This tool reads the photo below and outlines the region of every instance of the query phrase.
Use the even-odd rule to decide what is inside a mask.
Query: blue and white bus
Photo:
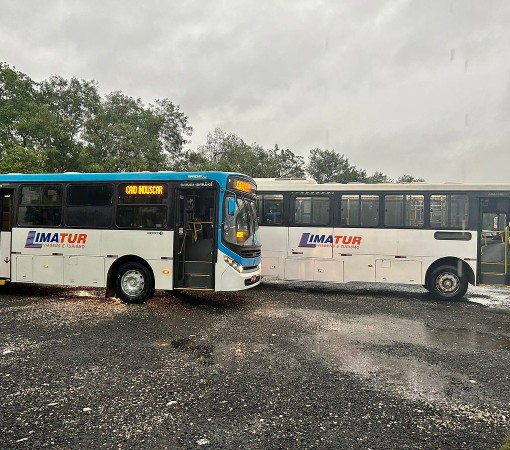
[[[2,217],[0,235],[0,284],[11,282],[57,285],[105,287],[107,296],[116,295],[126,302],[140,304],[152,296],[155,289],[232,291],[255,287],[260,281],[261,251],[257,234],[256,201],[256,183],[246,175],[220,172],[179,173],[175,172],[126,173],[0,174],[0,193]]]

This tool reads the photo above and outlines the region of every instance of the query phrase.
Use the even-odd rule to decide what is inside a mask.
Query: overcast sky
[[[117,90],[148,103],[165,96],[181,107],[195,130],[189,148],[196,149],[216,127],[268,148],[278,145],[306,157],[311,148],[332,149],[345,154],[353,164],[371,173],[378,170],[394,177],[406,173],[432,181],[481,181],[510,182],[510,1],[475,0],[369,1],[267,0],[103,1],[91,0],[0,0],[0,59],[40,82],[53,74],[97,81],[102,94]]]

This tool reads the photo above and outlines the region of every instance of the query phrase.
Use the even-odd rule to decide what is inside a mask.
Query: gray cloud
[[[233,1],[96,1],[60,0],[15,2],[0,0],[0,58],[39,81],[53,74],[97,80],[103,93],[118,89],[147,103],[166,96],[182,107],[195,130],[191,147],[197,147],[216,126],[237,134],[247,141],[269,146],[276,143],[304,156],[313,147],[334,149],[347,155],[353,163],[371,172],[377,169],[395,177],[405,172],[434,181],[506,181],[509,159],[510,129],[507,118],[510,111],[510,58],[506,57],[510,46],[510,5],[504,0],[485,2],[475,0],[433,1],[382,0],[378,1]]]

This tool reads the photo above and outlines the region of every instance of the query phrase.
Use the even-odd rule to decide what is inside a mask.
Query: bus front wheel
[[[154,288],[154,282],[149,270],[143,264],[136,262],[129,262],[122,265],[117,271],[116,284],[116,292],[120,299],[127,303],[142,303],[152,296]]]
[[[467,278],[463,275],[459,274],[457,268],[453,266],[440,266],[432,272],[428,286],[433,295],[440,300],[458,300],[464,296],[467,290],[468,284]]]

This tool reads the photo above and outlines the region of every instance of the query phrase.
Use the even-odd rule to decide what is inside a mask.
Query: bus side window
[[[264,195],[262,208],[263,213],[262,224],[267,225],[281,225],[283,222],[283,195]]]
[[[26,185],[21,188],[20,202],[18,206],[18,225],[24,227],[36,226],[47,227],[55,227],[60,226],[62,214],[62,187],[59,185]]]
[[[299,225],[308,225],[325,226],[330,224],[330,198],[326,196],[309,196],[307,197],[296,197],[294,207],[294,224]]]

